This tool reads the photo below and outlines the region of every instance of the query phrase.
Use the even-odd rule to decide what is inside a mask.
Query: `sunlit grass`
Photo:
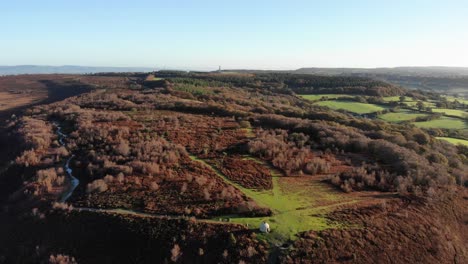
[[[413,124],[419,127],[424,128],[435,128],[456,129],[467,129],[468,127],[465,121],[455,118],[443,117],[438,119],[429,121],[421,122],[414,122]]]
[[[245,159],[250,159],[262,164],[271,169],[273,188],[270,190],[257,191],[243,187],[231,181],[219,171],[195,156],[190,156],[193,160],[201,162],[210,168],[227,183],[233,185],[254,201],[260,206],[269,208],[273,211],[273,215],[269,217],[241,217],[232,215],[228,216],[223,216],[223,218],[229,217],[232,222],[247,225],[253,229],[257,229],[263,221],[267,221],[270,225],[272,232],[268,234],[259,234],[259,239],[264,239],[274,244],[281,243],[289,239],[294,240],[298,233],[311,230],[321,230],[331,228],[339,228],[340,224],[328,221],[325,215],[337,206],[354,203],[357,201],[347,197],[327,184],[310,179],[306,177],[282,177],[279,171],[266,164],[262,161],[251,157],[245,157]]]
[[[442,113],[446,115],[461,117],[468,116],[468,112],[462,110],[452,109],[435,108],[431,111],[438,113]]]
[[[392,112],[384,114],[378,116],[378,118],[384,120],[388,122],[399,122],[413,120],[417,118],[418,117],[422,117],[426,116],[426,114],[418,113],[411,111],[402,110],[397,112]]]
[[[461,98],[452,96],[442,96],[444,97],[448,100],[446,101],[453,102],[456,100],[461,103],[467,104],[468,106],[468,99]]]
[[[345,94],[308,94],[306,95],[298,95],[301,97],[308,100],[315,101],[322,99],[331,100],[333,100],[339,98],[349,98],[353,97],[353,95]]]
[[[385,108],[381,106],[373,104],[363,103],[348,101],[319,101],[321,102],[317,102],[317,105],[325,106],[336,110],[340,109],[359,114],[367,114],[384,110]]]
[[[455,145],[461,144],[462,145],[468,146],[468,140],[459,139],[455,138],[445,137],[437,137],[437,139],[444,140]]]

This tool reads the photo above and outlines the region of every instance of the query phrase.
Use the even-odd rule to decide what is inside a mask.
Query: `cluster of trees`
[[[310,137],[312,147],[325,150],[327,149],[346,152],[359,153],[366,156],[370,162],[376,162],[381,169],[375,175],[386,175],[385,184],[381,183],[381,189],[386,190],[396,190],[400,184],[395,180],[400,176],[405,180],[409,191],[413,190],[412,186],[420,186],[424,191],[434,184],[450,184],[454,183],[465,184],[467,178],[456,176],[459,170],[466,170],[468,161],[464,155],[459,153],[456,147],[433,139],[426,133],[416,128],[408,127],[400,128],[404,133],[393,131],[391,125],[385,123],[386,129],[380,129],[374,125],[365,130],[324,122],[314,122],[296,118],[288,118],[276,115],[265,115],[257,117],[257,123],[266,126],[287,129],[292,132],[303,133]],[[373,183],[380,183],[380,178],[378,178]],[[446,157],[446,159],[439,158],[442,156]]]
[[[52,131],[52,126],[44,121],[39,119],[28,117],[22,117],[17,123],[17,131],[19,135],[23,140],[26,148],[34,149],[39,150],[43,150],[49,147],[55,137],[54,133]]]
[[[63,186],[66,181],[65,174],[61,164],[63,158],[69,156],[68,150],[58,142],[58,138],[51,123],[43,120],[40,116],[36,117],[29,117],[25,116],[15,121],[16,130],[20,139],[23,141],[23,146],[26,150],[14,160],[16,165],[22,167],[29,167],[29,169],[24,171],[24,175],[18,175],[18,177],[22,176],[26,183],[27,193],[37,195],[52,193],[54,188]]]
[[[248,148],[250,153],[270,161],[274,166],[283,170],[288,175],[302,173],[314,174],[321,173],[327,173],[330,168],[330,164],[322,159],[316,158],[308,146],[305,146],[309,137],[301,133],[294,133],[289,135],[286,130],[275,129],[277,130],[271,130],[259,131],[256,138],[248,143]]]
[[[328,76],[308,75],[284,73],[266,73],[258,72],[230,74],[206,74],[191,72],[171,72],[170,74],[166,72],[158,72],[157,75],[167,78],[172,82],[176,83],[193,84],[199,86],[210,87],[249,87],[266,89],[283,93],[288,91],[292,91],[299,94],[330,93],[364,94],[374,96],[392,96],[404,94],[404,90],[400,87],[388,83],[367,78],[338,76]]]
[[[38,170],[36,174],[37,179],[36,181],[40,186],[41,187],[38,191],[46,192],[51,192],[53,187],[56,186],[61,186],[63,185],[65,181],[65,177],[63,169],[61,168],[55,169],[57,168],[47,168],[49,169]]]

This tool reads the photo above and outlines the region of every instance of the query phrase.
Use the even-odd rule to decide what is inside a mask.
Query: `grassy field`
[[[431,111],[438,113],[442,113],[446,115],[462,117],[468,115],[468,113],[464,111],[455,109],[447,109],[439,108],[435,108]]]
[[[437,137],[437,139],[444,140],[451,143],[455,145],[461,144],[467,146],[468,146],[468,140],[464,140],[455,138],[445,137]]]
[[[436,106],[435,102],[430,101],[428,102],[423,102],[423,104],[426,108],[427,107],[435,108]],[[418,101],[405,101],[405,104],[411,107],[412,107],[416,108],[417,106]]]
[[[413,111],[401,110],[401,111],[394,113],[388,113],[381,115],[378,116],[378,118],[388,122],[400,122],[413,120],[418,117],[423,117],[427,115],[420,113],[418,113]]]
[[[391,96],[387,97],[383,97],[383,100],[387,102],[393,102],[398,101],[396,102],[400,101],[400,97],[398,96]],[[405,97],[405,102],[408,98],[409,97]]]
[[[443,96],[447,98],[447,102],[448,101],[452,102],[456,100],[460,102],[461,103],[468,104],[468,99],[453,97],[455,96]]]
[[[302,232],[310,230],[320,230],[339,227],[339,223],[331,223],[325,218],[325,214],[337,206],[358,202],[346,196],[334,188],[322,182],[310,180],[310,177],[282,177],[278,171],[261,161],[251,157],[246,157],[246,159],[250,159],[262,164],[269,168],[272,174],[273,186],[272,190],[260,191],[252,190],[241,186],[231,181],[219,171],[195,156],[191,156],[192,159],[201,162],[210,168],[227,183],[234,186],[240,190],[248,197],[255,201],[258,205],[269,208],[273,211],[273,215],[269,217],[241,217],[234,215],[223,216],[222,218],[230,218],[231,222],[243,224],[249,226],[250,228],[257,229],[262,221],[267,221],[270,225],[272,232],[268,234],[258,234],[258,238],[265,240],[271,243],[282,243],[290,239],[295,240],[296,234]]]
[[[419,127],[424,128],[436,128],[455,129],[466,129],[468,128],[467,123],[462,120],[454,118],[446,117],[442,117],[442,118],[434,120],[422,122],[414,122],[413,124]]]
[[[319,100],[325,97],[329,100],[340,98],[350,98],[354,96],[355,95],[341,94],[310,94],[306,95],[300,95],[300,97],[301,97],[308,100],[315,101]]]
[[[400,100],[400,96],[389,96],[387,97],[383,97],[383,100],[387,102],[399,102]],[[414,102],[414,101],[411,97],[405,96],[405,98],[404,102]]]
[[[384,110],[385,108],[381,106],[373,104],[369,104],[356,102],[346,101],[322,101],[317,103],[317,105],[325,106],[335,110],[342,109],[351,112],[359,114],[367,114],[375,112]]]
[[[315,102],[325,96],[328,100],[316,102],[317,105],[328,107],[335,110],[341,109],[358,114],[368,114],[387,109],[383,106],[374,104],[362,103],[350,101],[338,101],[334,99],[345,97],[352,97],[355,95],[339,94],[315,94],[311,95],[301,95],[301,97]],[[418,112],[416,108],[417,101],[410,97],[405,97],[404,103],[416,111],[406,110],[402,110],[396,113],[388,113],[377,116],[380,119],[389,122],[401,122],[414,120],[415,118],[427,116],[427,114]],[[462,120],[455,118],[445,117],[434,120],[423,122],[413,122],[416,126],[424,128],[434,128],[457,129],[467,129],[467,124]],[[462,117],[468,114],[466,111],[461,110],[436,108],[436,102],[433,101],[423,102],[425,107],[431,107],[434,113],[442,113],[447,116]],[[401,101],[399,96],[390,96],[382,98],[387,102]],[[453,101],[456,98],[450,96],[446,98]],[[459,101],[464,102],[464,100],[458,98]]]

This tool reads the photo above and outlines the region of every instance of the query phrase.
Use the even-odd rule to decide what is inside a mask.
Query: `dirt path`
[[[141,212],[133,210],[123,209],[108,209],[92,208],[82,207],[79,207],[71,209],[79,212],[84,211],[88,212],[105,213],[111,214],[128,215],[160,219],[181,220],[188,220],[191,218],[187,216],[177,215],[170,215],[154,214]],[[218,221],[214,220],[206,219],[198,219],[192,218],[197,222],[222,225],[233,224],[237,224],[235,223]]]

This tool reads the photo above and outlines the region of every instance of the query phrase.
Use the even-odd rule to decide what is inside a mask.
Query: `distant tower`
[[[221,66],[219,66],[218,72],[221,72]]]

